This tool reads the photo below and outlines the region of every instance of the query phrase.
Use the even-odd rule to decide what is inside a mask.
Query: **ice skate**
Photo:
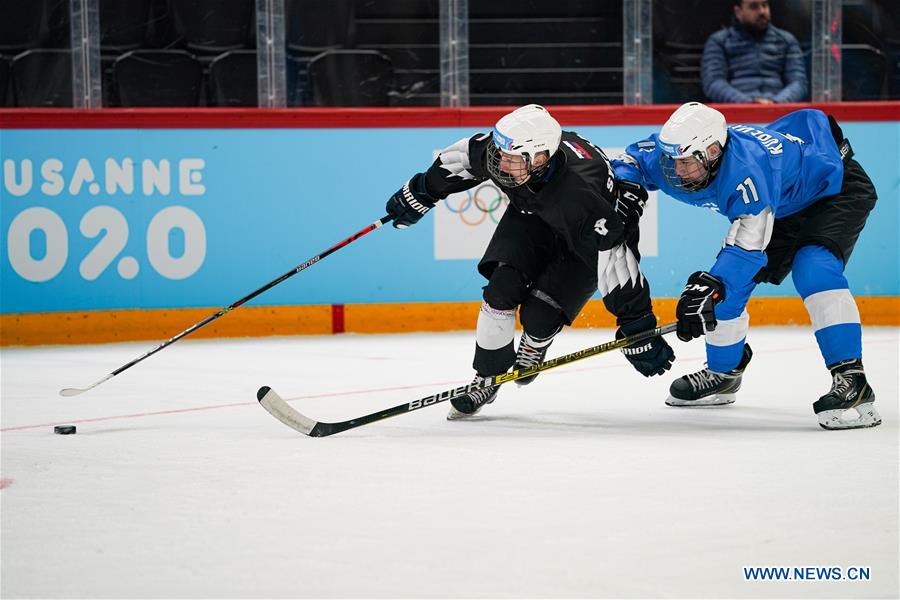
[[[544,339],[535,338],[524,332],[521,337],[516,357],[514,368],[516,370],[523,370],[543,362],[554,336]],[[522,386],[527,385],[536,379],[538,374],[516,380],[516,384]]]
[[[493,402],[499,391],[499,386],[492,386],[486,388],[474,390],[467,394],[451,400],[451,408],[447,416],[447,420],[453,420],[462,419],[473,416],[479,412],[484,405]],[[487,378],[476,374],[472,383],[481,383]]]
[[[674,381],[670,387],[670,396],[666,401],[666,405],[679,407],[692,406],[712,406],[730,404],[736,400],[736,393],[740,388],[743,373],[752,358],[752,351],[749,345],[745,343],[741,361],[736,368],[724,374],[711,371],[706,368],[698,372],[686,375]]]
[[[840,364],[832,369],[833,380],[831,390],[814,403],[813,407],[821,427],[832,430],[873,427],[881,424],[881,418],[874,406],[875,396],[873,390],[868,384],[861,360],[855,359]]]

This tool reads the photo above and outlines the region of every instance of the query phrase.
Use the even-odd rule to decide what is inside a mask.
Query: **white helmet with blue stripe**
[[[519,108],[501,118],[496,124],[492,133],[492,144],[488,151],[487,162],[488,171],[497,182],[507,187],[515,187],[524,182],[519,178],[513,177],[500,169],[501,151],[505,154],[524,157],[529,173],[536,174],[536,170],[531,169],[535,157],[542,152],[548,152],[548,157],[553,155],[559,147],[562,132],[560,124],[553,118],[545,108],[536,104],[531,104]]]
[[[728,137],[726,120],[720,112],[699,102],[691,102],[682,105],[670,116],[657,137],[658,146],[661,151],[660,162],[664,174],[671,185],[676,188],[692,191],[705,187],[716,173],[720,159]],[[677,175],[673,164],[675,159],[687,159],[696,158],[706,171],[705,177],[688,181]],[[715,153],[714,157],[709,157],[709,147],[718,143],[720,151]]]

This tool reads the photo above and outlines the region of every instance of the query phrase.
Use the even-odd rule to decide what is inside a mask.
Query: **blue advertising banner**
[[[462,128],[358,129],[192,129],[0,130],[0,313],[18,313],[110,309],[225,306],[384,215],[385,200],[413,174],[428,167],[436,151],[473,132]],[[253,303],[267,305],[458,301],[478,301],[483,284],[474,265],[506,203],[495,187],[486,185],[448,199],[417,226],[403,231],[385,227],[263,295]],[[897,230],[900,219],[900,122],[850,122],[842,124],[859,160],[875,182],[880,198],[847,269],[853,292],[862,295],[900,295],[900,271]],[[729,227],[725,217],[658,195],[649,208],[642,224],[643,268],[655,297],[675,297],[690,272],[710,267]],[[571,127],[611,153],[654,131],[648,126]],[[795,290],[788,281],[780,287],[761,285],[756,296],[792,296]]]

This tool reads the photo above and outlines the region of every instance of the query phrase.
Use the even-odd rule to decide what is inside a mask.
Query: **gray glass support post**
[[[652,70],[652,0],[623,0],[623,104],[630,105],[653,104]]]
[[[841,10],[842,0],[813,0],[812,12],[811,83],[811,99],[815,102],[836,102],[842,99],[841,71],[842,57],[841,53],[842,37],[842,14]]]
[[[258,106],[264,108],[281,108],[287,106],[286,83],[285,23],[284,0],[256,0],[257,36]]]
[[[100,108],[102,104],[102,94],[100,53],[99,0],[69,0],[70,22],[73,108]]]
[[[460,107],[469,105],[468,9],[468,0],[440,0],[440,61],[441,107]]]

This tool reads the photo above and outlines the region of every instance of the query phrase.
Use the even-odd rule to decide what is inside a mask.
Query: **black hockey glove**
[[[674,352],[670,346],[660,335],[640,342],[633,346],[626,347],[622,351],[626,358],[636,370],[646,377],[663,374],[670,369],[675,358]],[[637,320],[622,325],[616,332],[616,340],[632,335],[653,329],[657,326],[657,319],[652,313]]]
[[[704,335],[710,331],[714,331],[717,325],[714,306],[725,299],[725,287],[722,281],[705,271],[699,271],[692,274],[689,278],[676,307],[677,327],[677,337],[683,341],[687,341]]]
[[[623,180],[616,180],[616,201],[615,210],[617,214],[622,220],[625,226],[625,231],[627,232],[637,228],[645,206],[648,199],[648,191],[641,185],[631,182]]]
[[[386,207],[387,212],[393,219],[393,227],[398,228],[405,228],[415,224],[434,206],[437,200],[429,195],[425,189],[424,176],[420,173],[415,175],[399,190],[392,195],[387,202]]]

